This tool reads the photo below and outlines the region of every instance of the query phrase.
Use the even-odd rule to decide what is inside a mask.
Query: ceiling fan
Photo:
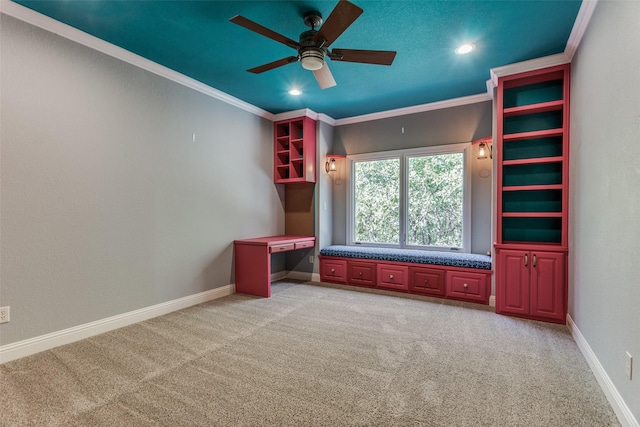
[[[334,61],[338,61],[385,65],[391,65],[396,55],[396,51],[360,50],[336,48],[329,51],[329,46],[363,13],[363,9],[346,0],[340,0],[323,25],[322,15],[317,11],[307,12],[304,16],[304,22],[311,29],[301,33],[298,42],[239,15],[232,17],[229,21],[297,50],[297,56],[290,56],[247,70],[249,72],[257,74],[295,62],[300,61],[303,68],[312,71],[321,88],[325,89],[337,85],[326,61],[327,57]]]

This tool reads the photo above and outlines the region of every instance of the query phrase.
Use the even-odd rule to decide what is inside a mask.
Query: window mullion
[[[407,219],[408,206],[407,189],[408,176],[407,155],[400,155],[400,186],[399,204],[400,202],[399,212],[400,216],[399,221],[399,228],[400,236],[399,243],[402,248],[406,247]]]

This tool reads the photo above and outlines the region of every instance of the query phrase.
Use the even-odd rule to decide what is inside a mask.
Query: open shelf
[[[555,156],[553,157],[546,157],[526,158],[515,160],[504,160],[503,163],[504,166],[515,165],[534,164],[551,163],[558,163],[563,161],[563,156]]]
[[[503,136],[503,140],[506,142],[533,139],[550,137],[563,136],[564,130],[563,128],[557,128],[553,129],[547,129],[535,131],[520,132],[508,134],[506,132]]]
[[[542,103],[526,105],[522,106],[507,108],[504,109],[503,112],[504,117],[512,117],[526,114],[541,113],[552,111],[557,111],[562,109],[564,105],[564,101],[560,100]]]
[[[517,160],[530,160],[540,158],[550,158],[563,156],[563,142],[562,133],[559,135],[544,137],[540,137],[517,139],[505,138],[504,141],[502,158],[504,162],[509,162]]]
[[[511,186],[503,186],[502,190],[503,192],[520,191],[524,191],[547,190],[552,190],[563,189],[563,184],[552,184],[550,185],[533,185]]]
[[[283,184],[292,183],[315,182],[315,121],[307,116],[274,123],[274,182]]]
[[[525,190],[505,192],[502,196],[502,208],[503,216],[521,216],[525,214],[532,216],[557,216],[562,214],[562,189],[553,190],[541,189],[539,190]]]
[[[520,242],[552,243],[557,244],[561,244],[562,234],[562,217],[504,217],[502,223],[502,231],[503,241]]]
[[[503,135],[543,131],[562,128],[563,126],[563,112],[560,108],[555,110],[551,110],[526,114],[512,115],[503,119]]]
[[[534,163],[530,164],[507,165],[503,167],[502,180],[502,185],[505,187],[516,186],[547,185],[562,184],[563,180],[563,167],[562,163]]]
[[[519,82],[513,82],[507,85],[503,93],[503,108],[507,109],[517,107],[534,104],[539,104],[563,99],[564,82],[562,75],[558,74],[558,78],[549,80],[539,81],[537,77],[532,77],[527,80],[523,80]]]
[[[567,233],[566,224],[568,200],[567,178],[568,170],[568,130],[569,108],[568,91],[569,65],[563,65],[540,70],[536,70],[498,78],[498,130],[497,134],[498,170],[497,244],[532,242],[538,244],[546,243],[556,246],[566,246]]]

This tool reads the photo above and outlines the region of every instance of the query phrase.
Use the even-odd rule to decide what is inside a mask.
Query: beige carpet
[[[96,426],[342,426],[598,426],[619,425],[591,371],[565,327],[500,316],[482,306],[360,292],[336,287],[281,282],[274,284],[272,299],[234,295],[1,365],[0,424],[4,426],[46,426],[65,425]]]

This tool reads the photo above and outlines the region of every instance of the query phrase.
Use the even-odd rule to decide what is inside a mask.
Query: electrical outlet
[[[633,360],[631,355],[627,350],[626,354],[625,371],[625,372],[629,379],[632,379],[632,360]]]
[[[4,307],[0,307],[0,323],[5,323],[9,322],[10,318],[10,310],[9,312],[10,307],[8,306]]]

